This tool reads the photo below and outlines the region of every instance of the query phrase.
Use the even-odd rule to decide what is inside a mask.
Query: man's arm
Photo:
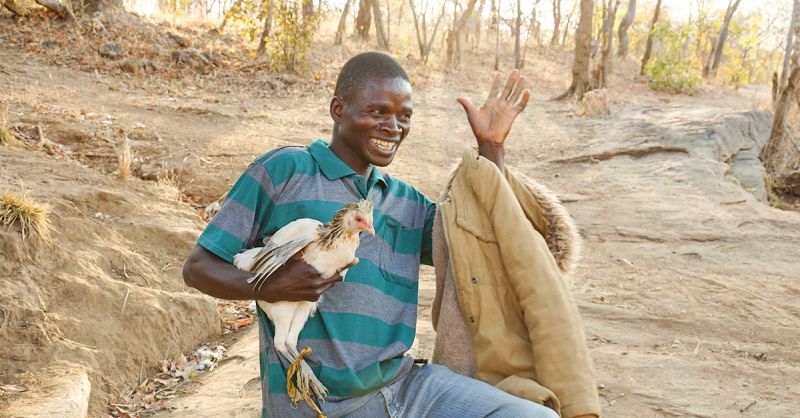
[[[493,162],[502,172],[504,168],[504,142],[512,126],[515,119],[526,107],[531,95],[530,89],[524,89],[527,79],[523,76],[519,76],[519,70],[513,70],[510,74],[502,91],[500,89],[502,81],[501,75],[497,74],[493,83],[486,101],[480,109],[475,108],[465,97],[457,99],[467,113],[468,121],[477,141],[479,154]]]
[[[183,276],[186,284],[207,294],[221,299],[242,300],[263,300],[271,303],[279,301],[317,301],[322,293],[343,278],[338,274],[326,279],[322,278],[318,271],[300,259],[299,254],[291,258],[286,264],[275,271],[258,290],[253,284],[246,281],[253,275],[238,268],[197,244],[190,253],[183,267]],[[357,263],[356,261],[345,268],[351,267]]]

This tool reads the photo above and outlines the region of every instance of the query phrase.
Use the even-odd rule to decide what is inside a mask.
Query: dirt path
[[[636,103],[620,103],[609,118],[576,118],[570,105],[544,101],[553,92],[540,90],[513,130],[508,149],[509,163],[560,193],[585,237],[585,255],[578,272],[569,280],[583,315],[607,417],[697,416],[791,417],[800,401],[800,388],[792,381],[800,372],[800,277],[796,249],[800,238],[800,214],[768,208],[742,187],[731,166],[763,130],[763,115],[729,107],[714,107],[706,99],[673,97]],[[142,139],[132,141],[133,152],[165,167],[170,161],[181,166],[181,188],[210,201],[227,188],[250,160],[262,152],[279,145],[308,143],[313,138],[329,136],[328,97],[272,98],[243,93],[216,95],[187,90],[168,95],[129,88],[118,80],[27,62],[0,48],[0,62],[8,62],[0,88],[13,92],[4,99],[19,110],[11,115],[12,122],[42,123],[55,140],[63,140],[67,125],[57,115],[85,112],[109,113],[113,126],[143,131]],[[455,98],[464,93],[478,102],[484,91],[446,83],[415,92],[415,127],[388,171],[412,183],[434,199],[462,148],[473,143]],[[184,389],[186,393],[175,401],[177,409],[162,416],[258,416],[260,402],[255,330],[249,330],[229,352],[229,360]],[[432,269],[423,269],[417,352],[429,357],[434,335],[430,325],[430,305],[433,293]],[[86,159],[91,169],[111,175],[110,159]],[[87,120],[78,127],[101,137],[108,128]],[[99,141],[67,142],[78,151]]]

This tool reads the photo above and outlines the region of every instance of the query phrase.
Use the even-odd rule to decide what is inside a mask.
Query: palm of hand
[[[530,97],[530,90],[524,88],[526,81],[526,77],[519,77],[518,71],[514,70],[510,75],[502,92],[499,91],[502,76],[497,75],[491,88],[489,96],[483,106],[479,109],[475,108],[467,99],[459,98],[458,102],[463,106],[467,114],[468,121],[475,136],[478,141],[498,145],[503,144],[515,119],[526,107]]]

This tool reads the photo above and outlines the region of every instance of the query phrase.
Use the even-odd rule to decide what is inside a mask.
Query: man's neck
[[[341,141],[336,141],[334,138],[329,146],[330,151],[335,155],[343,162],[358,174],[366,177],[370,174],[372,166],[370,163],[365,165],[359,161],[354,156],[350,149]]]

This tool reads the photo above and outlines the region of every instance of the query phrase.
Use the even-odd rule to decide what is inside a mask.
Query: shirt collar
[[[353,170],[330,150],[328,144],[322,140],[317,140],[307,146],[311,155],[317,162],[322,172],[329,180],[333,180],[356,174]],[[386,182],[383,176],[377,168],[373,164],[368,180],[371,184],[379,182],[385,186]]]

